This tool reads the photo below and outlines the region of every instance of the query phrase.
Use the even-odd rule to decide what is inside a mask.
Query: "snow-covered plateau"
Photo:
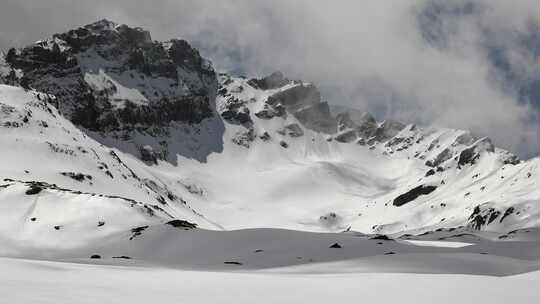
[[[376,121],[370,114],[327,104],[314,84],[285,78],[279,71],[261,79],[241,77],[215,72],[211,64],[184,40],[154,41],[147,31],[103,20],[18,49],[9,49],[0,59],[0,169],[0,303],[145,303],[170,301],[202,303],[320,303],[351,301],[417,303],[532,303],[540,294],[540,158],[523,160],[496,146],[490,139],[462,130],[402,123],[392,120]]]

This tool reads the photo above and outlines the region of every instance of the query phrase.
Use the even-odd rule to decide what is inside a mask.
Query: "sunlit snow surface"
[[[68,303],[72,304],[85,303],[233,303],[408,303],[420,304],[425,303],[533,303],[538,296],[538,287],[540,283],[540,271],[503,278],[463,275],[449,275],[370,273],[301,274],[189,271],[162,268],[80,264],[8,259],[0,259],[0,303]]]
[[[164,161],[150,167],[135,156],[101,144],[79,130],[43,100],[43,94],[0,85],[1,118],[4,125],[0,138],[1,149],[0,238],[0,303],[141,303],[170,301],[201,303],[309,303],[345,301],[384,303],[465,303],[483,301],[491,303],[523,303],[539,295],[540,243],[539,222],[539,158],[514,166],[501,164],[501,152],[485,154],[476,165],[457,170],[454,162],[441,173],[426,177],[424,160],[414,158],[415,150],[427,151],[436,138],[442,147],[426,152],[426,159],[433,157],[465,131],[437,129],[420,134],[425,138],[408,150],[385,153],[389,148],[381,144],[372,149],[352,143],[341,143],[306,129],[304,136],[292,139],[275,132],[286,124],[299,122],[292,117],[255,121],[254,132],[260,134],[265,131],[272,133],[271,141],[254,140],[248,150],[230,141],[243,127],[225,124],[222,152],[210,154],[205,163],[179,155],[177,167]],[[476,205],[486,203],[502,212],[511,206],[518,210],[503,221],[501,213],[484,232],[464,227]],[[437,191],[401,207],[392,206],[392,199],[420,183],[439,186]],[[231,85],[246,88],[237,97],[255,100],[247,106],[255,113],[269,93],[249,88],[245,80],[235,79]],[[165,224],[175,217],[195,223],[202,229],[184,229]],[[51,186],[36,194],[27,194],[32,181],[45,181]],[[82,173],[93,177],[76,180],[61,173]],[[376,233],[387,233],[392,240],[377,238]],[[279,140],[287,140],[289,148],[280,147]],[[407,128],[400,136],[412,136]],[[22,124],[30,110],[33,114]],[[22,123],[14,128],[12,122]],[[325,221],[325,216],[336,220]]]
[[[469,243],[460,242],[442,241],[429,241],[413,240],[409,240],[408,243],[419,246],[427,246],[440,247],[459,248],[469,246],[473,244]]]

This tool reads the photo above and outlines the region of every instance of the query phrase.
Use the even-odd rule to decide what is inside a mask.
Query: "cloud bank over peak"
[[[93,2],[49,0],[45,1],[7,0],[0,13],[0,48],[12,45],[23,45],[44,36],[103,18],[149,29],[156,40],[178,37],[190,40],[220,69],[257,77],[279,69],[291,77],[315,82],[321,89],[324,97],[332,103],[346,105],[372,112],[379,118],[391,117],[405,121],[468,129],[493,138],[497,144],[517,152],[524,157],[540,154],[540,121],[538,114],[540,106],[540,5],[534,0],[503,1],[499,0],[337,1],[260,1],[254,0],[208,1],[108,1],[98,0]]]

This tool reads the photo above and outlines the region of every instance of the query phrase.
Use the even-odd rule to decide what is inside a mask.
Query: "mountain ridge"
[[[200,228],[224,230],[265,227],[327,232],[358,231],[365,233],[399,235],[428,233],[442,229],[451,234],[475,231],[488,231],[511,238],[507,232],[538,226],[540,222],[539,193],[536,189],[539,159],[521,161],[515,155],[494,146],[489,138],[479,138],[467,131],[405,124],[390,120],[378,122],[369,114],[335,108],[326,102],[314,84],[288,78],[278,72],[262,78],[242,78],[214,72],[211,64],[185,41],[154,42],[148,32],[102,20],[6,54],[0,64],[0,80],[20,88],[0,85],[2,143],[12,148],[2,151],[1,157],[8,165],[2,171],[3,184],[0,193],[0,202],[9,210],[14,199],[26,202],[27,209],[16,209],[3,215],[7,223],[0,234],[6,239],[32,238],[43,229],[49,231],[44,246],[56,245],[58,229],[69,235],[83,235],[89,240],[115,232],[162,224],[177,219],[197,224]],[[43,216],[33,207],[42,196],[46,207],[52,196],[77,210],[70,202],[81,201],[87,204],[98,198],[100,207],[84,208],[89,214],[72,213],[61,217],[43,207]],[[94,112],[86,122],[77,116],[88,114],[88,100],[93,100]],[[21,158],[41,160],[24,166],[16,161]],[[25,192],[36,185],[43,189],[34,196]],[[29,235],[14,233],[18,227],[27,227]],[[127,202],[129,211],[119,207],[118,201]],[[101,222],[110,229],[103,233]],[[150,93],[151,89],[160,89],[157,95]],[[42,224],[31,226],[34,218]],[[139,209],[148,213],[140,218]]]

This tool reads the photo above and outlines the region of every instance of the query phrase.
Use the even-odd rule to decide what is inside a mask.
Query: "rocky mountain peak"
[[[173,143],[170,137],[181,124],[193,125],[214,117],[217,80],[211,62],[201,57],[198,51],[185,40],[175,39],[164,42],[153,41],[149,32],[141,28],[118,24],[108,20],[101,20],[54,36],[21,49],[11,49],[5,54],[0,82],[18,85],[56,96],[55,105],[61,113],[77,125],[95,134],[97,139],[109,142],[117,142],[119,146],[126,147],[126,141],[135,155],[150,142],[161,142],[152,150],[166,160],[172,154],[167,143]]]

